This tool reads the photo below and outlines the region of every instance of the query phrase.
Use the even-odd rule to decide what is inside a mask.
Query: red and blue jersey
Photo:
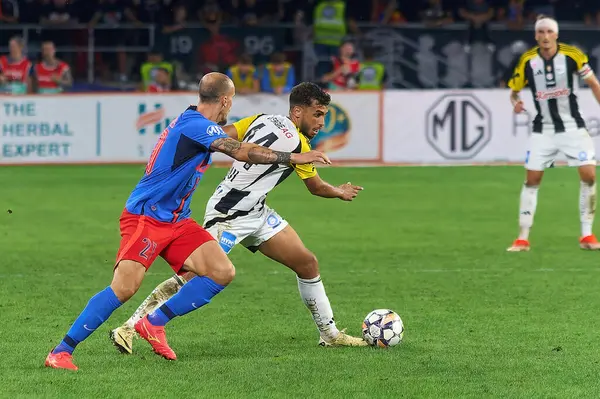
[[[197,111],[195,106],[190,106],[187,110],[174,120],[170,124],[163,132],[154,148],[146,168],[144,175],[131,194],[126,204],[127,211],[133,214],[148,216],[159,221],[173,223],[189,217],[191,213],[189,206],[193,194],[205,171],[211,163],[211,153],[210,146],[215,140],[228,137],[221,127],[215,123],[207,119]]]

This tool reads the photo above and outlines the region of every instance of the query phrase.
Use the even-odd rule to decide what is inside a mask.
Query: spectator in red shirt
[[[355,56],[355,48],[352,42],[345,42],[340,47],[339,56],[331,58],[329,65],[328,72],[322,77],[322,81],[328,84],[330,90],[344,90],[356,88],[358,75],[360,71],[360,63]]]
[[[225,71],[227,67],[236,63],[239,45],[237,41],[220,33],[222,17],[222,13],[217,4],[209,2],[204,5],[203,9],[199,11],[199,15],[203,24],[210,33],[210,39],[202,44],[199,49],[199,65],[201,65],[200,75],[215,71]]]
[[[46,41],[42,43],[41,51],[42,53],[42,58],[41,62],[36,63],[34,67],[34,74],[36,91],[41,94],[52,94],[62,92],[64,89],[72,86],[73,80],[70,68],[68,64],[56,58],[56,50],[53,41]]]
[[[0,92],[14,94],[25,94],[31,92],[31,80],[32,64],[24,54],[24,49],[25,43],[21,37],[14,37],[9,40],[9,54],[6,56],[0,56]]]

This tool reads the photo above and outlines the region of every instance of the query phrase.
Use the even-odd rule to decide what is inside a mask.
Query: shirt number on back
[[[148,163],[146,167],[145,174],[148,175],[152,172],[157,158],[165,142],[171,128],[174,127],[176,122],[177,122],[177,118],[171,122],[164,130],[161,134],[156,145],[153,150]]]

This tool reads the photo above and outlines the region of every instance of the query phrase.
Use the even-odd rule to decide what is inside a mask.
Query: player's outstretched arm
[[[211,145],[211,150],[224,153],[239,161],[254,164],[306,164],[316,162],[324,164],[329,164],[331,163],[327,155],[318,151],[313,151],[302,153],[296,153],[276,151],[255,144],[240,142],[231,138],[221,138],[214,141]]]
[[[520,97],[519,92],[514,90],[511,93],[510,100],[513,107],[515,113],[520,113],[524,111],[524,104]]]
[[[585,80],[585,82],[592,91],[597,102],[600,103],[600,83],[595,75],[595,74],[592,73],[590,77],[589,75]]]
[[[336,187],[322,180],[318,174],[313,177],[303,180],[308,189],[313,195],[325,198],[338,198],[345,201],[352,201],[363,188],[359,186],[352,185],[350,182]]]

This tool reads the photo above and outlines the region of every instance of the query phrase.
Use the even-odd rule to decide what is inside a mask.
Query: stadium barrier
[[[356,92],[333,93],[331,106],[323,130],[313,142],[313,147],[326,150],[334,162],[366,164],[480,164],[521,162],[525,159],[532,114],[513,115],[507,90],[491,90],[455,90]],[[169,93],[165,94],[120,94],[36,96],[0,96],[0,164],[103,163],[145,163],[158,137],[169,123],[190,104],[196,103],[196,93]],[[287,96],[260,95],[236,96],[229,122],[257,113],[288,114]],[[590,132],[596,141],[600,140],[599,107],[589,89],[579,91],[579,102]],[[524,94],[530,112],[535,109],[529,94]],[[215,162],[228,162],[228,157],[215,153]]]

